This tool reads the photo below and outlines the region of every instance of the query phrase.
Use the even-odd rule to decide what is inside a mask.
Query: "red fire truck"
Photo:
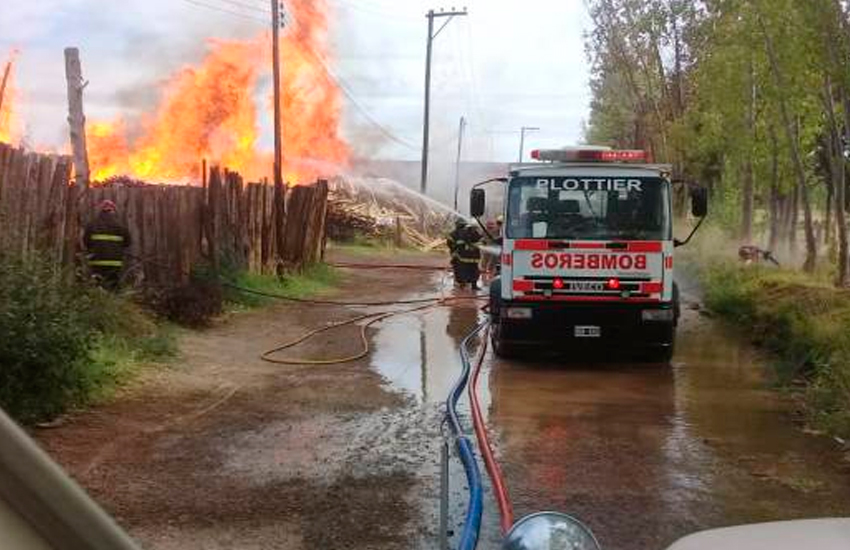
[[[651,361],[667,361],[672,354],[679,313],[679,298],[673,275],[675,246],[687,243],[673,239],[671,167],[649,163],[645,151],[617,150],[601,147],[584,147],[534,151],[532,157],[541,162],[511,166],[510,177],[498,180],[506,184],[500,275],[489,287],[493,345],[497,355],[510,356],[529,346],[568,347],[590,343],[634,348]],[[704,190],[692,190],[692,214],[701,220],[707,213],[707,197]],[[478,186],[471,194],[471,214],[478,219],[483,215],[486,202],[485,190]]]

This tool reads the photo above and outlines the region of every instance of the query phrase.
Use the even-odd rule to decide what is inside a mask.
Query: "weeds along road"
[[[230,317],[211,329],[186,335],[181,342],[182,357],[174,366],[153,371],[114,403],[71,416],[63,426],[36,434],[49,451],[145,545],[152,549],[435,549],[439,483],[440,407],[459,369],[456,347],[480,314],[470,303],[387,320],[371,331],[373,353],[350,364],[318,367],[272,365],[259,360],[258,354],[311,328],[364,312],[337,307],[282,304]],[[673,367],[621,364],[594,365],[543,358],[507,362],[489,357],[479,393],[518,516],[545,508],[574,513],[592,526],[605,549],[661,549],[681,535],[705,528],[753,521],[848,514],[850,491],[847,464],[832,441],[806,434],[794,424],[792,403],[767,389],[759,358],[740,340],[687,306]],[[389,300],[450,292],[442,275],[404,270],[350,270],[334,298],[344,300]],[[292,353],[309,357],[348,355],[358,350],[356,326],[320,335]],[[495,548],[499,537],[495,503],[487,492],[481,548]],[[452,522],[460,524],[465,492],[459,465],[452,463]],[[442,263],[440,255],[357,259],[356,261]],[[471,431],[466,409],[464,424]]]

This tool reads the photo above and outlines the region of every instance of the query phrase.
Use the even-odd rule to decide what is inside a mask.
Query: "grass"
[[[327,292],[340,282],[340,275],[338,271],[327,264],[317,263],[299,272],[281,278],[271,275],[264,275],[241,272],[235,278],[235,285],[257,292],[265,293],[293,298],[309,298]],[[225,296],[228,303],[239,308],[251,308],[266,305],[275,299],[241,292],[237,289],[228,289]]]
[[[329,244],[331,249],[343,251],[349,254],[360,256],[391,256],[401,252],[406,253],[417,253],[426,254],[428,253],[412,245],[408,245],[396,246],[395,242],[393,238],[386,238],[357,235],[352,240],[346,241],[333,241]]]
[[[795,380],[805,380],[804,400],[809,421],[816,428],[844,437],[850,437],[850,291],[834,288],[819,277],[811,277],[801,273],[777,269],[753,267],[746,268],[734,262],[720,261],[703,266],[700,271],[705,293],[706,305],[713,311],[734,324],[746,328],[754,341],[777,354],[779,361],[775,362],[775,370],[780,382],[787,384]]]
[[[396,247],[394,243],[390,240],[385,240],[361,237],[358,237],[349,242],[331,242],[331,249],[335,250],[339,250],[355,256],[391,256],[401,252],[414,252],[418,249],[405,247]]]
[[[149,313],[126,296],[118,295],[93,288],[95,304],[92,319],[93,333],[87,356],[82,367],[82,385],[84,390],[70,405],[77,406],[89,405],[110,399],[116,391],[132,382],[141,372],[144,367],[157,363],[164,364],[176,357],[178,350],[175,326],[153,318]]]
[[[90,350],[88,364],[86,369],[88,381],[88,394],[78,404],[89,404],[107,400],[113,396],[116,390],[127,385],[138,376],[142,367],[157,363],[166,363],[177,356],[177,344],[174,326],[159,324],[152,333],[130,337],[112,334],[101,334],[96,337]]]

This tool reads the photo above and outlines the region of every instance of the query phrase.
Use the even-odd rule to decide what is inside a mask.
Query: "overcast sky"
[[[180,66],[200,60],[204,53],[204,37],[248,38],[263,30],[263,12],[238,6],[242,4],[264,9],[267,3],[260,0],[6,0],[0,14],[0,60],[13,48],[19,49],[17,83],[21,93],[21,113],[31,145],[61,146],[65,140],[65,90],[62,48],[71,45],[81,47],[85,78],[91,81],[85,98],[89,119],[138,115],[156,102],[158,85]],[[513,161],[517,158],[520,126],[538,126],[542,131],[528,135],[528,148],[577,143],[589,107],[588,70],[582,37],[589,24],[583,0],[459,0],[455,7],[468,6],[470,16],[454,19],[435,41],[432,98],[432,147],[437,155],[454,151],[459,116],[469,119],[466,157],[475,160]],[[380,157],[416,159],[421,138],[426,21],[424,15],[429,8],[453,7],[423,0],[328,0],[333,12],[331,19],[332,58],[335,69],[357,100],[357,108],[346,98],[344,131],[358,151]],[[373,124],[363,115],[364,111],[409,146],[385,140],[379,144],[363,143],[375,134]],[[190,1],[203,3],[244,15],[240,16],[194,5]],[[264,141],[268,141],[268,124],[263,124]]]

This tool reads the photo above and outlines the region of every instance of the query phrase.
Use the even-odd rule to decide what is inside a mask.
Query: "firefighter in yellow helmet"
[[[455,225],[455,229],[448,235],[447,244],[451,255],[451,259],[456,285],[462,288],[468,285],[474,289],[478,289],[478,281],[480,274],[479,264],[481,257],[481,253],[478,247],[481,237],[475,228],[467,224],[466,220],[458,218]]]
[[[89,271],[101,286],[109,290],[117,290],[120,286],[124,270],[126,253],[131,243],[130,231],[118,220],[116,204],[110,200],[104,200],[98,206],[98,215],[86,225],[83,237],[83,243],[87,257]]]

